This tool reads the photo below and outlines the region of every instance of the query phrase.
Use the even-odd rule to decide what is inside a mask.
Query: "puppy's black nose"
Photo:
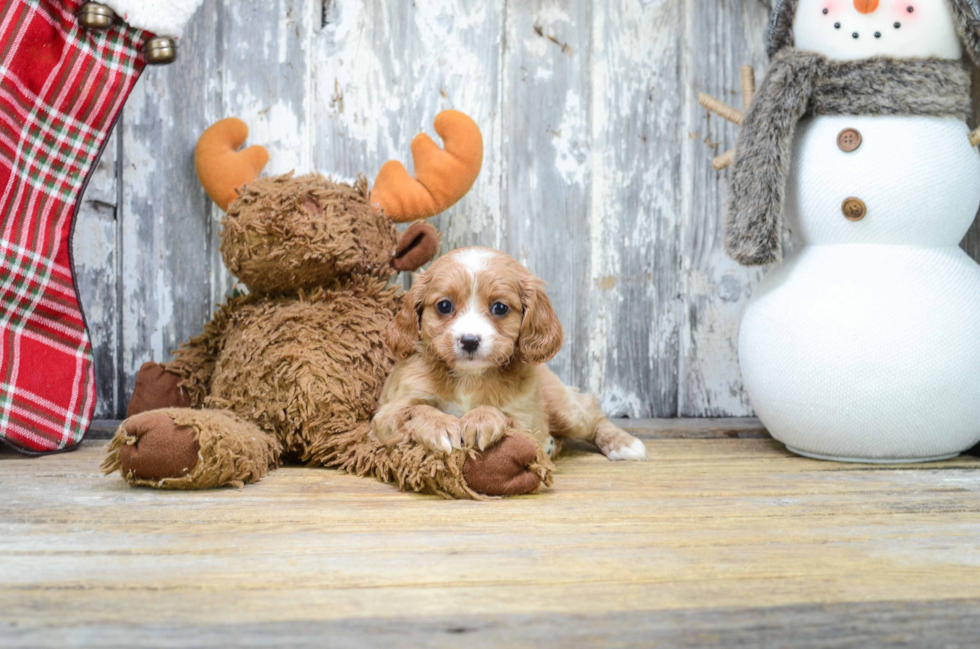
[[[474,335],[467,334],[460,337],[460,344],[463,350],[470,353],[475,352],[479,348],[480,342],[480,338]]]

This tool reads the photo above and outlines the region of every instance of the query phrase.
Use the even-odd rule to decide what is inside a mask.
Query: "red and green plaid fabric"
[[[0,439],[28,453],[63,450],[78,444],[91,422],[96,396],[92,351],[74,282],[70,243],[73,223],[83,189],[128,95],[143,68],[141,46],[148,34],[121,24],[102,34],[84,30],[75,16],[81,0],[0,0],[0,261]]]

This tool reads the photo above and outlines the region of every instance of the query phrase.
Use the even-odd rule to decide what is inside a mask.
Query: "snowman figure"
[[[769,37],[771,66],[756,93],[750,75],[745,75],[746,102],[754,92],[745,114],[703,95],[702,104],[743,126],[734,152],[716,159],[716,168],[733,165],[725,250],[742,265],[776,264],[753,294],[744,312],[739,335],[739,357],[744,384],[756,412],[771,434],[795,453],[820,459],[888,463],[940,460],[952,457],[980,442],[980,267],[958,247],[980,208],[980,154],[965,122],[970,110],[970,76],[963,49],[976,61],[980,50],[980,4],[975,0],[775,0]],[[800,245],[781,262],[780,241],[783,217]]]

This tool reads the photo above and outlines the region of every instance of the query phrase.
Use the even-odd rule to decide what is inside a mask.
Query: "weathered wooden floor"
[[[865,646],[888,641],[920,646],[976,646],[980,615],[980,459],[964,458],[919,468],[842,465],[796,458],[769,439],[669,439],[686,429],[684,436],[723,437],[733,427],[677,425],[645,430],[651,461],[645,464],[612,464],[596,454],[577,452],[561,461],[555,487],[541,495],[489,503],[455,502],[398,493],[388,486],[322,469],[286,468],[243,490],[177,493],[132,489],[99,473],[100,444],[89,442],[78,452],[33,460],[0,452],[0,646],[74,645],[455,646]]]

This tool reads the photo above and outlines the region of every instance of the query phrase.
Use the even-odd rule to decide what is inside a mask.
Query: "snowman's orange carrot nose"
[[[879,7],[879,0],[854,0],[854,5],[857,11],[863,14],[873,13]]]

